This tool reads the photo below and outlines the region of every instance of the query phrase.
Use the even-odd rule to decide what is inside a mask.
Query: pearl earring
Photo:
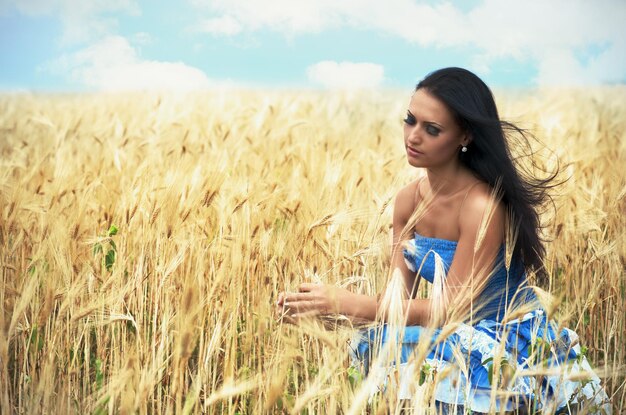
[[[467,152],[468,148],[466,146],[462,146],[461,150],[463,153]]]

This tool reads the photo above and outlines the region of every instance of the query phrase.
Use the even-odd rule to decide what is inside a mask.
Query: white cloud
[[[349,89],[372,88],[379,86],[384,81],[384,68],[380,65],[369,63],[338,62],[332,61],[322,61],[310,66],[307,70],[307,75],[310,81],[328,88],[335,89]]]
[[[24,0],[14,1],[0,0],[0,9],[5,13],[13,9],[20,13],[30,16],[57,16],[62,22],[63,32],[59,42],[64,45],[72,45],[90,42],[112,32],[117,28],[118,20],[112,16],[116,13],[124,13],[130,15],[137,15],[142,12],[135,0]]]
[[[423,46],[463,48],[474,51],[474,66],[487,73],[495,61],[501,59],[529,60],[537,65],[539,72],[536,81],[540,83],[559,83],[580,84],[621,81],[626,80],[626,3],[622,0],[599,0],[592,2],[581,0],[524,1],[512,0],[485,0],[467,13],[447,1],[433,5],[407,0],[343,0],[189,0],[192,4],[213,16],[228,16],[229,21],[246,30],[271,29],[289,36],[301,33],[312,33],[339,26],[347,26],[384,32]],[[585,64],[575,56],[575,51],[599,44],[608,44],[607,51]]]
[[[181,62],[171,62],[144,60],[138,57],[136,51],[124,37],[118,36],[109,36],[98,42],[74,53],[64,55],[59,58],[44,65],[41,69],[53,73],[64,75],[71,81],[99,91],[160,90],[187,91],[203,89],[216,85],[199,69],[186,65]]]
[[[133,33],[132,40],[133,38],[133,43],[140,45],[147,45],[152,43],[153,42],[153,38],[152,37],[149,33],[145,32],[138,32],[134,34]]]
[[[221,17],[208,19],[200,23],[197,27],[196,31],[201,32],[205,32],[214,34],[219,35],[223,35],[230,36],[238,34],[242,31],[242,27],[237,20],[229,16],[223,16]]]
[[[336,15],[338,24],[342,15],[341,11],[345,11],[344,3],[354,3],[353,0],[335,2],[328,0],[236,0],[232,1],[226,0],[189,0],[192,4],[198,8],[211,11],[221,16],[228,16],[247,30],[256,30],[265,27],[270,27],[282,32],[297,33],[315,32],[327,28]]]

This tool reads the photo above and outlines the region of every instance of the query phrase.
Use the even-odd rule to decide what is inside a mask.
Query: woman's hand
[[[307,283],[303,283],[298,288],[298,292],[286,292],[280,293],[276,304],[278,313],[285,321],[294,322],[303,317],[308,317],[331,314],[343,314],[346,303],[349,299],[351,292],[342,288],[330,285]]]

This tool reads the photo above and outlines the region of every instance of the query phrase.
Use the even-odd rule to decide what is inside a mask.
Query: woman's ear
[[[472,133],[466,132],[464,137],[461,143],[464,147],[465,146],[469,145],[472,141],[473,138],[471,134]]]

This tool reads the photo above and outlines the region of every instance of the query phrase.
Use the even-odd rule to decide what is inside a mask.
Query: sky
[[[454,1],[384,0],[162,0],[0,0],[0,91],[54,91],[199,90],[217,88],[311,88],[332,89],[409,88],[433,70],[448,66],[460,66],[475,72],[491,87],[578,86],[626,83],[626,0],[470,0]]]

